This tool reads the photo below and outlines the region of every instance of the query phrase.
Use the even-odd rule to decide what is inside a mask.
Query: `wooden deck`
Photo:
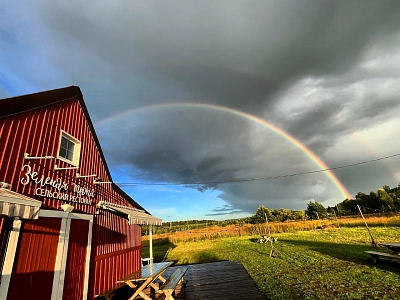
[[[187,282],[183,292],[178,295],[178,299],[192,300],[217,299],[219,300],[224,299],[231,300],[240,299],[265,300],[266,298],[259,290],[257,286],[241,263],[238,261],[223,261],[221,262],[209,263],[189,265],[185,265],[188,269],[185,275],[185,279]],[[180,268],[178,266],[168,268],[165,274],[166,279],[176,268]]]
[[[184,265],[187,269],[184,277],[186,281],[186,286],[173,298],[177,300],[227,300],[241,300],[245,299],[260,300],[265,300],[266,298],[252,279],[240,261],[223,261],[219,262],[188,265]],[[133,293],[132,289],[126,286],[111,299],[116,300],[127,300]],[[167,269],[163,275],[164,278],[168,278],[176,269],[183,266],[172,266]],[[156,295],[152,294],[152,297],[156,296],[156,300],[163,300],[166,296],[159,294]],[[151,290],[146,288],[145,293],[150,296]]]

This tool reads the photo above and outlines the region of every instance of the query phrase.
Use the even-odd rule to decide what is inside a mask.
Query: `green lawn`
[[[393,264],[386,260],[373,266],[371,257],[362,251],[371,249],[369,237],[365,228],[341,228],[341,229],[306,231],[291,233],[273,234],[278,238],[278,242],[274,243],[275,251],[275,257],[269,258],[271,245],[255,243],[259,236],[227,238],[197,242],[180,242],[176,244],[169,243],[167,239],[154,241],[154,256],[156,261],[167,260],[173,260],[180,264],[188,264],[210,262],[224,260],[240,260],[253,279],[268,299],[400,299],[400,263]],[[377,242],[400,241],[400,227],[376,227],[371,229]],[[144,243],[143,253],[148,253],[147,243]]]

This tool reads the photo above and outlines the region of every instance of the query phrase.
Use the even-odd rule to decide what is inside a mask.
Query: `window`
[[[62,132],[60,140],[60,145],[59,149],[58,158],[69,163],[73,165],[78,166],[79,162],[80,151],[80,147],[81,145],[79,141],[66,133],[67,132]]]

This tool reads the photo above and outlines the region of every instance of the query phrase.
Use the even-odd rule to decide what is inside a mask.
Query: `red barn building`
[[[152,216],[113,182],[79,87],[72,86],[65,88],[0,100],[0,269],[1,273],[0,299],[93,299],[95,295],[113,286],[116,280],[137,270],[141,265],[141,224],[159,225],[162,221]]]

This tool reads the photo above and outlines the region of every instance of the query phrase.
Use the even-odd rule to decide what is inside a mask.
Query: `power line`
[[[161,186],[186,185],[202,185],[215,184],[236,183],[240,183],[245,182],[266,180],[282,178],[291,177],[310,174],[324,172],[331,170],[335,170],[365,164],[382,160],[395,157],[400,155],[400,153],[395,154],[379,158],[350,164],[342,166],[328,168],[319,170],[309,171],[291,174],[282,175],[266,177],[251,178],[247,179],[242,179],[222,181],[211,181],[199,182],[191,183],[193,182],[170,183],[151,183],[131,182],[127,182],[115,183],[118,185],[123,185],[127,186],[136,185]]]

